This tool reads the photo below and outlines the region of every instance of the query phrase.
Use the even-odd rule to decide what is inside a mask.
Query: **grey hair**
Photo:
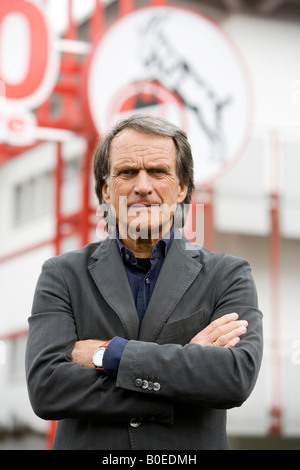
[[[108,179],[110,171],[110,145],[115,136],[125,129],[132,129],[141,133],[163,136],[172,138],[176,149],[176,173],[179,181],[187,185],[187,194],[183,202],[180,204],[181,208],[180,212],[183,219],[185,218],[184,210],[182,210],[190,204],[193,192],[195,188],[194,181],[193,159],[190,145],[185,132],[165,119],[155,116],[134,114],[128,118],[118,122],[113,128],[103,135],[95,149],[94,158],[95,191],[100,204],[104,203],[102,192],[103,185]],[[178,225],[182,226],[185,222],[182,220]]]

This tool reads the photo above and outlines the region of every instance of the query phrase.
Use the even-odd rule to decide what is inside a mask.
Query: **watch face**
[[[102,363],[104,352],[105,352],[105,348],[98,348],[95,352],[93,356],[93,362],[96,367],[102,367]]]

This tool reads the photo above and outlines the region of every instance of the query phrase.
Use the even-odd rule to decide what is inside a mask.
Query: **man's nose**
[[[146,170],[140,170],[137,175],[135,179],[135,183],[134,190],[135,194],[144,195],[151,194],[153,190],[152,186],[151,179]]]

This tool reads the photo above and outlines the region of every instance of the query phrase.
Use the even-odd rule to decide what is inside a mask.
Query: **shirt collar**
[[[156,258],[165,257],[174,237],[174,223],[169,232],[161,239],[156,243],[153,249],[152,254],[152,258],[150,259]],[[128,262],[132,264],[136,264],[136,258],[132,251],[125,247],[119,237],[119,232],[117,228],[116,233],[116,238],[117,242],[122,258]]]

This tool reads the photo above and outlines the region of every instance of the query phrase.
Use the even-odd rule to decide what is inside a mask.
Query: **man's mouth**
[[[132,208],[136,208],[151,207],[158,207],[159,205],[160,204],[146,203],[134,203],[136,204],[132,204],[128,207]]]
[[[142,203],[137,203],[129,205],[128,210],[128,216],[139,217],[145,216],[150,217],[159,212],[160,204]]]

